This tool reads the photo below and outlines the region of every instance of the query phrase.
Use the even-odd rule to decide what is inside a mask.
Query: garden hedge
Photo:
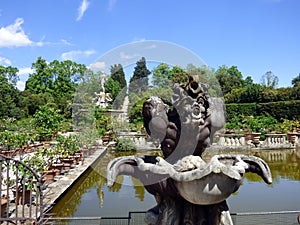
[[[240,115],[249,116],[251,115],[256,116],[264,115],[267,116],[271,116],[279,120],[280,119],[286,119],[291,120],[296,119],[300,119],[300,100],[295,100],[291,101],[283,101],[263,103],[252,103],[230,104],[226,104],[226,115],[227,121],[229,121],[236,116]]]

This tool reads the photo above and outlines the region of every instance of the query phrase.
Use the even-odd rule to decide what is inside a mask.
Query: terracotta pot
[[[49,184],[54,182],[54,178],[56,174],[56,171],[54,170],[45,170],[47,171],[43,171],[43,179],[45,183]]]
[[[75,161],[74,158],[70,157],[71,158],[62,158],[61,161],[62,163],[66,163],[72,165],[74,162]]]
[[[55,163],[51,165],[51,170],[54,170],[56,172],[56,176],[61,174],[61,172],[64,168],[64,164],[62,163]]]
[[[1,198],[1,217],[3,218],[7,211],[7,207],[9,202],[8,198]]]
[[[11,157],[13,155],[13,151],[9,150],[10,151],[6,150],[8,151],[3,150],[2,152],[1,150],[1,154],[7,157]]]
[[[21,205],[30,204],[31,200],[31,191],[29,190],[25,190],[25,192],[21,191],[19,191],[13,190],[13,194],[15,199],[15,203],[16,201],[17,205]]]

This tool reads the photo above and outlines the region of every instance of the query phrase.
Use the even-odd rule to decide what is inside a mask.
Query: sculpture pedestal
[[[228,207],[226,201],[217,204],[209,205],[199,205],[193,204],[183,199],[173,199],[169,197],[162,199],[160,203],[155,207],[147,212],[145,218],[145,222],[149,225],[233,225],[233,224]]]

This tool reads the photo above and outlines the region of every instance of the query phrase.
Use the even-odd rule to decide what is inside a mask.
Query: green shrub
[[[131,140],[127,138],[117,138],[116,141],[116,150],[119,151],[129,151],[136,150],[136,148],[132,140]]]

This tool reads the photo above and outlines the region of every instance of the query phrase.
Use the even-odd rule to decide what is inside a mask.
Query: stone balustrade
[[[273,148],[281,148],[298,147],[300,144],[300,133],[296,132],[292,132],[294,133],[281,134],[277,133],[279,134],[273,133],[265,134],[266,139],[264,141],[260,141],[260,133],[245,134],[218,134],[219,138],[217,144],[219,146],[225,147],[227,148],[250,147]]]
[[[119,138],[125,138],[131,140],[133,142],[137,149],[152,149],[157,148],[153,143],[148,141],[146,136],[145,134],[141,134],[134,132],[124,132],[119,134]]]
[[[288,143],[286,137],[288,135],[284,134],[275,134],[271,133],[269,134],[265,134],[266,138],[265,142],[264,140],[264,145],[268,146],[269,147],[277,147],[286,146]]]
[[[218,145],[223,146],[230,147],[234,147],[245,146],[246,144],[245,138],[244,135],[240,134],[220,134],[219,137]]]

